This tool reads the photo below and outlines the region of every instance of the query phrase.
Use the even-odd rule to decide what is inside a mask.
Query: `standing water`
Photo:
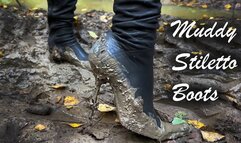
[[[218,9],[208,9],[198,8],[188,7],[173,5],[163,5],[162,10],[162,14],[172,15],[173,16],[182,18],[193,19],[198,19],[203,17],[204,15],[210,17],[231,17],[233,13],[232,10]],[[77,12],[80,13],[81,13],[95,9],[96,10],[103,10],[108,12],[112,12],[113,10],[113,0],[78,0],[77,7]],[[42,8],[47,9],[47,0],[24,0],[24,3],[27,7],[32,8]],[[236,11],[235,13],[235,17],[238,18],[240,18],[241,17],[241,13],[240,11]],[[13,3],[15,3],[15,0],[9,0]]]

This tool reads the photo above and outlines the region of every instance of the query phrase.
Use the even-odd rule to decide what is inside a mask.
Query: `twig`
[[[18,1],[20,0],[16,0],[16,1],[20,8],[21,7],[22,9],[22,6],[20,2]]]

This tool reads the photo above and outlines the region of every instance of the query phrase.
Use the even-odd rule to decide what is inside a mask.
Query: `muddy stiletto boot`
[[[153,58],[155,39],[156,30],[158,27],[158,19],[160,16],[160,9],[161,5],[159,0],[145,0],[141,1],[137,0],[132,1],[128,0],[115,0],[114,5],[114,9],[116,14],[113,18],[113,26],[111,30],[101,36],[99,40],[94,44],[90,52],[89,59],[94,73],[98,81],[108,81],[113,89],[115,97],[115,104],[117,108],[117,113],[119,117],[121,124],[128,129],[134,132],[160,141],[168,139],[174,139],[178,137],[183,136],[189,132],[191,128],[187,124],[175,126],[165,122],[161,121],[157,114],[155,113],[153,105]]]
[[[77,0],[48,0],[48,15],[49,33],[49,37],[48,41],[50,54],[50,58],[51,58],[55,61],[66,61],[74,64],[78,64],[82,61],[87,61],[88,59],[88,55],[80,45],[76,39],[75,35],[74,34],[74,29],[73,22],[74,12],[76,8],[76,4]]]

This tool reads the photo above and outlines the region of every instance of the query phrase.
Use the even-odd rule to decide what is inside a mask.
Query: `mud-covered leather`
[[[131,87],[136,89],[135,96],[137,98],[141,98],[143,101],[143,111],[149,116],[150,116],[156,120],[158,125],[160,126],[160,120],[158,116],[156,114],[154,110],[153,103],[153,51],[152,49],[148,49],[132,51],[126,51],[122,49],[121,48],[118,41],[114,38],[113,34],[110,30],[106,35],[107,46],[107,50],[110,55],[119,62],[119,67],[129,82]],[[126,49],[130,46],[126,45]]]
[[[144,105],[143,110],[147,115],[152,116],[158,120],[154,110],[153,103],[153,58],[154,48],[156,37],[156,30],[159,26],[159,20],[160,16],[161,6],[160,0],[114,0],[114,8],[115,16],[113,17],[112,32],[107,32],[108,51],[117,61],[121,63],[120,67],[132,86],[135,88],[137,88],[136,97],[140,97],[144,100]]]
[[[48,0],[48,14],[49,34],[49,40],[48,38],[49,46],[51,47],[58,46],[56,47],[65,49],[63,47],[67,48],[71,48],[75,53],[79,60],[83,60],[84,61],[88,59],[88,55],[87,54],[80,45],[75,38],[73,29],[74,29],[73,23],[74,19],[73,20],[74,14],[74,10],[75,12],[77,0]]]

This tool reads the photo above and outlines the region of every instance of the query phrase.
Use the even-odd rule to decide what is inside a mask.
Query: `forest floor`
[[[125,142],[132,143],[155,143],[156,141],[136,134],[129,131],[120,125],[115,112],[102,113],[97,110],[91,108],[89,100],[95,88],[95,80],[91,72],[87,70],[68,63],[55,63],[49,60],[49,55],[47,43],[48,34],[47,25],[46,11],[42,10],[20,10],[13,7],[7,8],[0,8],[0,143],[36,143],[40,142],[55,143],[121,143]],[[176,113],[181,111],[187,114],[186,118],[201,121],[207,126],[207,130],[215,131],[225,136],[220,142],[237,143],[241,141],[241,112],[237,107],[236,103],[221,99],[215,102],[183,102],[177,103],[172,101],[170,97],[170,89],[172,85],[181,80],[179,75],[172,73],[170,69],[170,64],[168,61],[170,53],[179,53],[185,51],[183,45],[187,47],[186,51],[191,52],[201,50],[191,48],[192,42],[187,45],[182,41],[170,42],[166,36],[163,29],[160,27],[156,46],[155,65],[155,99],[154,101],[156,110],[162,115],[165,120],[170,121],[174,118]],[[80,35],[79,40],[87,52],[96,39],[93,33],[99,35],[111,27],[111,18],[113,14],[99,11],[92,11],[78,16],[76,23],[80,26],[76,28],[76,34]],[[110,86],[107,84],[101,87],[99,98],[99,102],[114,106],[113,95]],[[196,130],[188,136],[179,139],[165,142],[172,143],[193,143],[206,142],[201,138],[200,130]],[[68,96],[75,97],[80,102],[69,109],[64,104],[64,99]],[[79,123],[83,125],[78,128],[74,128],[68,125],[70,123]],[[44,125],[45,129],[41,131],[34,128],[39,124]],[[164,16],[167,21],[172,19],[172,17]],[[185,74],[193,77],[190,78],[195,81],[193,74]],[[91,111],[94,111],[94,116],[90,118]],[[65,87],[52,87],[55,85],[60,85]],[[230,77],[227,81],[230,81],[235,78]],[[167,25],[162,20],[161,24]],[[237,55],[241,53],[239,49]],[[239,47],[240,48],[240,43],[237,43]]]

